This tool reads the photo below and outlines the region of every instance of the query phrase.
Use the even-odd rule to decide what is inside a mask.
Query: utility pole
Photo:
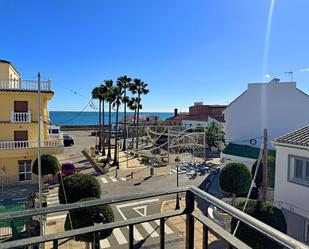
[[[268,133],[266,127],[264,130],[264,138],[263,155],[263,170],[262,193],[262,197],[263,201],[265,201],[267,200],[268,182]]]
[[[38,173],[39,201],[39,208],[42,208],[42,180],[41,161],[41,80],[40,71],[38,74],[38,151],[37,149],[38,155]],[[40,215],[40,236],[43,236],[43,217],[44,216]],[[43,247],[41,244],[40,248],[44,248],[44,244]]]

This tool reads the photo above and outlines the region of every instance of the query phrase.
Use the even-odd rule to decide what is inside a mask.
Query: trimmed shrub
[[[220,185],[221,189],[227,192],[234,193],[238,195],[247,194],[249,190],[251,183],[251,173],[247,166],[243,164],[239,163],[229,163],[222,169],[219,178]]]
[[[60,184],[58,191],[59,200],[60,204],[66,204],[65,196],[64,195],[63,187],[64,185],[65,193],[67,198],[67,202],[69,203],[73,203],[81,200],[82,199],[91,197],[100,198],[101,190],[100,185],[97,179],[94,177],[90,175],[82,174],[76,174],[65,177],[63,180]]]
[[[51,155],[41,155],[41,169],[42,175],[46,175],[51,174],[54,176],[55,175],[59,172],[60,165],[58,160],[55,156]],[[37,158],[34,162],[33,166],[32,171],[34,174],[38,175],[38,160]]]
[[[76,229],[86,227],[93,226],[93,217],[98,214],[102,213],[106,220],[104,223],[107,223],[114,222],[114,214],[112,209],[110,205],[103,205],[99,206],[96,206],[78,209],[72,210],[70,211],[70,215],[73,229]],[[78,241],[91,242],[93,241],[93,236],[92,232],[87,234],[79,235],[74,237],[74,239]],[[100,232],[100,239],[104,239],[108,237],[112,234],[113,229],[109,229]],[[71,230],[71,224],[70,219],[68,214],[65,221],[64,227],[66,231]],[[94,197],[90,197],[90,198],[81,199],[80,202],[98,199],[99,198]]]
[[[270,188],[274,188],[275,174],[275,157],[273,156],[269,156],[268,159],[268,174],[269,186]],[[263,174],[263,164],[261,161],[255,182],[257,188],[261,188],[262,184]],[[256,169],[257,163],[257,161],[253,164],[251,174],[252,172],[252,178],[254,174]]]
[[[245,213],[246,213],[263,222],[284,233],[288,232],[287,231],[287,225],[283,214],[281,210],[277,208],[268,202],[253,200],[249,200],[246,208]],[[280,249],[283,247],[278,245],[274,242],[247,225],[241,222],[240,223],[236,233],[236,237],[251,247],[255,249],[264,249],[268,248],[275,249]],[[231,223],[232,231],[236,228],[237,220],[233,218]],[[243,209],[245,202],[238,204],[237,208],[241,210]]]

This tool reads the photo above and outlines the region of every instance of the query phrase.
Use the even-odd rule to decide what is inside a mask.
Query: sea
[[[52,125],[53,124],[63,126],[68,125],[72,126],[87,125],[98,125],[98,112],[85,112],[65,111],[51,111],[49,112],[50,116]],[[173,116],[173,113],[161,112],[140,112],[140,115],[146,115],[159,116],[160,120],[165,120],[168,118]],[[117,113],[113,112],[111,118],[112,122],[115,122],[116,114]],[[123,116],[123,112],[119,112],[119,120],[122,120]],[[108,122],[108,113],[105,113],[105,122]],[[134,114],[133,112],[127,112],[127,116],[131,115],[135,115]]]

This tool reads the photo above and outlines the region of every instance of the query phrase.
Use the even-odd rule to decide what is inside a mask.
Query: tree
[[[205,130],[206,140],[206,144],[208,145],[209,149],[210,147],[215,145],[215,141],[220,141],[224,142],[224,134],[222,125],[217,122],[214,122],[214,121],[210,123],[208,127],[207,126]]]
[[[130,98],[128,102],[128,106],[130,110],[134,111],[133,122],[133,126],[135,130],[136,128],[136,118],[137,110],[137,106],[139,106],[139,109],[142,109],[142,105],[140,104],[138,104],[138,102],[137,98],[133,97],[131,98]],[[133,147],[134,139],[134,135],[132,130],[131,134],[132,138],[132,149]]]
[[[59,172],[59,167],[60,167],[58,159],[55,156],[51,155],[41,155],[41,170],[42,176],[43,176],[51,174],[54,176]],[[36,159],[33,164],[32,172],[37,175],[38,175],[38,159]]]
[[[274,188],[275,174],[275,157],[273,156],[268,156],[268,173],[269,187]],[[255,181],[256,186],[259,190],[260,189],[262,185],[263,171],[263,164],[261,161],[259,168]],[[255,172],[257,165],[258,160],[253,164],[252,168],[252,172],[251,170],[252,176],[253,176]]]
[[[245,214],[246,213],[262,222],[263,222],[280,231],[286,234],[287,230],[287,227],[285,219],[283,214],[281,210],[277,208],[272,204],[268,202],[253,200],[249,200],[245,210]],[[268,248],[275,249],[279,249],[283,248],[277,244],[249,226],[241,222],[240,222],[236,233],[236,237],[251,247],[255,249],[264,249]],[[234,231],[237,223],[237,219],[233,218],[231,223],[232,231]],[[245,203],[245,201],[236,207],[242,211]]]
[[[232,204],[235,205],[235,201],[236,195],[240,195],[247,194],[249,190],[251,183],[251,173],[249,169],[248,169],[246,165],[239,163],[229,163],[222,169],[220,173],[219,180],[220,186],[222,190],[232,193],[233,198],[232,200]]]
[[[113,97],[113,107],[116,107],[116,111],[115,130],[115,141],[114,156],[114,160],[112,164],[113,166],[117,166],[117,169],[119,169],[119,163],[117,158],[118,142],[118,119],[119,109],[122,99],[122,89],[120,86],[116,86],[111,89],[111,94]]]
[[[100,145],[100,149],[102,146],[102,154],[104,157],[105,153],[105,107],[104,109],[105,104],[105,100],[107,96],[108,90],[108,86],[101,84],[98,89],[98,95],[102,108],[101,106],[102,122],[102,126],[100,126],[100,137],[99,141]],[[102,127],[103,125],[103,129],[102,131]],[[102,140],[102,136],[103,134],[103,138]]]
[[[113,99],[113,94],[111,88],[112,90],[113,85],[113,81],[111,80],[105,80],[105,85],[107,88],[106,101],[108,102],[109,106],[109,132],[108,145],[108,149],[107,158],[111,159],[111,131],[112,127],[111,118],[111,110],[112,104],[114,100]]]
[[[101,192],[100,184],[99,183],[97,179],[93,176],[84,174],[76,174],[65,177],[63,180],[60,184],[58,191],[59,200],[60,204],[73,203],[85,198],[92,197],[100,198]]]
[[[92,99],[98,99],[99,101],[99,113],[98,117],[99,121],[99,131],[101,128],[101,98],[99,96],[99,87],[95,87],[92,91]],[[99,150],[101,150],[101,145],[99,140],[98,148],[99,146]]]
[[[131,78],[129,78],[125,75],[120,77],[117,79],[117,86],[121,87],[123,96],[123,101],[122,101],[124,105],[124,120],[123,118],[124,123],[123,127],[124,135],[123,142],[123,146],[122,150],[125,151],[126,149],[126,141],[127,123],[127,115],[126,111],[128,100],[127,96],[127,92],[126,91],[129,87],[131,83]]]
[[[67,215],[64,226],[66,231],[70,230],[75,229],[92,226],[94,226],[93,217],[98,214],[103,214],[106,223],[114,222],[114,214],[112,209],[110,205],[102,205],[98,206],[95,206],[84,208],[70,210],[70,217]],[[78,241],[91,242],[93,241],[93,234],[89,233],[75,236],[74,239]],[[104,239],[108,237],[112,234],[113,229],[107,229],[109,230],[100,231],[99,236],[99,240]],[[100,199],[95,197],[90,197],[79,200],[81,202],[98,199]],[[70,220],[71,217],[71,222]]]
[[[139,125],[139,114],[140,108],[139,108],[141,101],[141,96],[149,93],[149,91],[147,88],[148,84],[144,83],[142,80],[138,79],[134,79],[133,82],[134,83],[130,85],[130,90],[133,94],[137,94],[137,102],[138,100],[137,107],[137,124],[136,122],[137,128]],[[139,134],[137,131],[136,144],[136,149],[138,149],[138,142]]]

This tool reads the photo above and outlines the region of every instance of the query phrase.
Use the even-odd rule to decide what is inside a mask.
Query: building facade
[[[273,143],[276,148],[276,159],[275,182],[275,189],[274,198],[275,202],[283,211],[287,221],[288,235],[298,240],[309,244],[309,125],[275,139]]]
[[[63,152],[63,140],[59,137],[50,137],[49,132],[49,113],[47,107],[47,102],[52,99],[54,94],[50,87],[50,81],[42,81],[41,86],[40,103],[38,103],[38,81],[32,80],[22,80],[19,73],[10,62],[1,60],[0,63],[0,104],[1,108],[0,115],[0,168],[1,184],[6,185],[15,185],[19,184],[32,183],[36,181],[36,176],[31,173],[32,171],[33,162],[37,159],[38,149],[38,129],[39,122],[38,105],[40,105],[41,111],[41,154],[57,154]]]
[[[218,121],[222,123],[224,122],[224,115],[223,113],[224,109],[228,106],[224,105],[204,105],[203,102],[195,102],[194,105],[189,107],[189,112],[182,113],[178,113],[178,109],[175,109],[174,114],[174,116],[164,121],[164,125],[175,126],[181,126],[184,124],[189,125],[189,124],[193,125],[197,124],[193,121],[197,121],[197,123],[203,123],[207,122],[212,119]],[[187,122],[187,120],[191,120],[191,123]]]
[[[294,130],[309,123],[309,114],[308,110],[309,104],[309,96],[305,93],[296,88],[296,82],[280,82],[276,79],[268,83],[248,83],[248,89],[237,98],[224,110],[225,124],[225,139],[227,143],[239,143],[251,146],[252,139],[256,139],[255,147],[260,147],[262,140],[264,127],[268,129],[269,147],[272,148],[271,140],[289,131]]]

